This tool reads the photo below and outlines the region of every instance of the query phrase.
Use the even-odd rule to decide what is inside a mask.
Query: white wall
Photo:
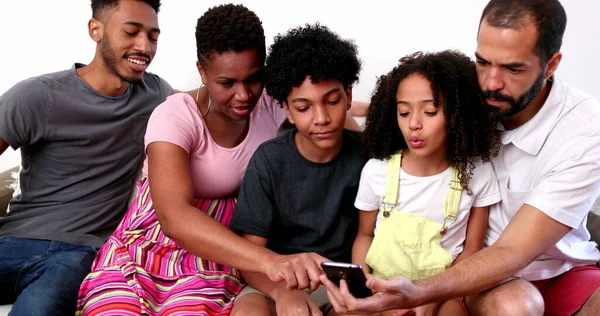
[[[418,50],[431,51],[453,48],[461,50],[471,56],[476,48],[476,33],[480,14],[487,1],[481,0],[401,0],[351,2],[346,0],[247,0],[233,2],[243,3],[262,19],[269,45],[276,34],[305,23],[321,22],[345,38],[353,38],[358,45],[363,65],[360,81],[354,91],[355,99],[368,101],[377,76],[389,71],[401,56]],[[96,47],[87,34],[87,22],[91,14],[88,0],[20,0],[3,2],[0,7],[0,94],[20,80],[43,73],[69,68],[73,62],[89,63]],[[192,89],[199,85],[199,78],[195,69],[195,22],[207,8],[228,1],[186,0],[164,0],[158,19],[162,30],[157,56],[148,70],[160,75],[178,89]],[[563,46],[564,57],[558,73],[561,78],[600,98],[600,58],[600,45],[597,41],[600,19],[596,16],[600,10],[600,0],[562,0],[569,18]],[[20,156],[9,148],[0,158],[0,172],[19,163]]]

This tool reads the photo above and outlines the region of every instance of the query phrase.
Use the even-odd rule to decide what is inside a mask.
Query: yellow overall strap
[[[447,228],[455,222],[458,214],[463,189],[458,176],[458,171],[456,167],[451,167],[450,188],[447,194],[443,208],[444,214],[444,221],[441,233],[444,234]],[[386,179],[386,187],[383,202],[386,211],[390,211],[398,202],[399,180],[401,167],[402,151],[398,151],[396,154],[392,155],[388,161]]]
[[[442,234],[444,234],[447,228],[455,222],[457,217],[458,212],[463,189],[459,178],[458,177],[458,171],[455,167],[451,167],[451,171],[450,188],[446,196],[446,197],[443,209],[444,211],[444,221],[442,230]]]
[[[399,182],[401,163],[402,151],[398,151],[396,154],[392,155],[388,161],[387,168],[385,196],[384,194],[383,202],[384,206],[388,206],[390,209],[396,206],[398,200]]]

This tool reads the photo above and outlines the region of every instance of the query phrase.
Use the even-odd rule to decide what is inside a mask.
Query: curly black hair
[[[109,8],[113,10],[118,8],[120,0],[91,0],[92,18],[98,19],[103,11]],[[140,0],[151,6],[157,14],[159,12],[161,4],[161,0]]]
[[[251,49],[256,49],[264,63],[266,48],[264,31],[262,23],[256,14],[242,5],[225,4],[213,7],[204,13],[197,21],[195,34],[196,38],[197,54],[198,60],[203,67],[207,65],[215,53],[219,54],[230,51],[239,52]]]
[[[499,135],[479,87],[474,62],[458,51],[447,50],[442,52],[408,56],[401,59],[400,64],[387,74],[378,78],[375,91],[371,99],[363,139],[366,158],[387,159],[400,150],[408,148],[405,140],[398,126],[397,102],[396,97],[400,82],[412,74],[420,74],[430,82],[435,104],[440,105],[443,99],[447,135],[446,141],[451,165],[458,169],[461,185],[470,194],[468,183],[472,175],[474,157],[479,157],[486,162],[499,151]]]
[[[307,24],[303,27],[298,27],[287,32],[276,36],[270,48],[266,62],[265,75],[265,86],[268,94],[281,103],[286,102],[287,98],[293,87],[299,87],[308,76],[313,83],[325,80],[339,80],[345,89],[357,82],[362,63],[358,58],[356,45],[349,41],[342,39],[326,27],[318,24],[313,25]]]

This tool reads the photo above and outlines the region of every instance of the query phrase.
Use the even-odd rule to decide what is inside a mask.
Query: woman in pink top
[[[263,90],[262,76],[266,52],[264,32],[257,15],[240,5],[222,5],[209,10],[198,20],[196,32],[198,58],[197,65],[203,84],[199,89],[173,95],[155,109],[149,121],[145,138],[147,158],[144,164],[144,177],[138,184],[139,192],[116,231],[99,251],[90,273],[81,286],[78,304],[78,314],[145,315],[167,314],[202,315],[228,315],[234,298],[243,286],[237,268],[266,274],[272,281],[285,281],[289,288],[307,288],[311,280],[317,283],[320,272],[318,264],[325,259],[315,254],[281,256],[239,237],[228,229],[236,198],[246,166],[259,144],[275,136],[280,125],[285,119],[285,112]]]

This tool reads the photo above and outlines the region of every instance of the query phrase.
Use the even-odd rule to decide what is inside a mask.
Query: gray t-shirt
[[[297,130],[286,131],[284,135],[264,143],[259,147],[251,159],[247,168],[231,224],[232,229],[268,239],[267,248],[281,254],[291,254],[303,252],[315,252],[331,260],[337,261],[350,262],[352,245],[358,229],[358,211],[353,205],[357,192],[362,168],[365,162],[361,155],[359,132],[344,130],[343,135],[344,144],[338,156],[328,163],[315,163],[304,158],[295,147],[293,138]]]
[[[14,149],[21,148],[22,170],[20,176],[21,194],[11,201],[9,216],[0,219],[0,236],[8,235],[25,238],[61,241],[74,244],[101,247],[119,223],[127,207],[127,202],[144,155],[144,137],[147,121],[154,108],[174,92],[168,83],[156,75],[145,73],[140,83],[130,84],[123,96],[111,97],[101,94],[88,86],[74,71],[84,65],[76,64],[71,69],[28,79],[17,84],[0,97],[0,136]]]

